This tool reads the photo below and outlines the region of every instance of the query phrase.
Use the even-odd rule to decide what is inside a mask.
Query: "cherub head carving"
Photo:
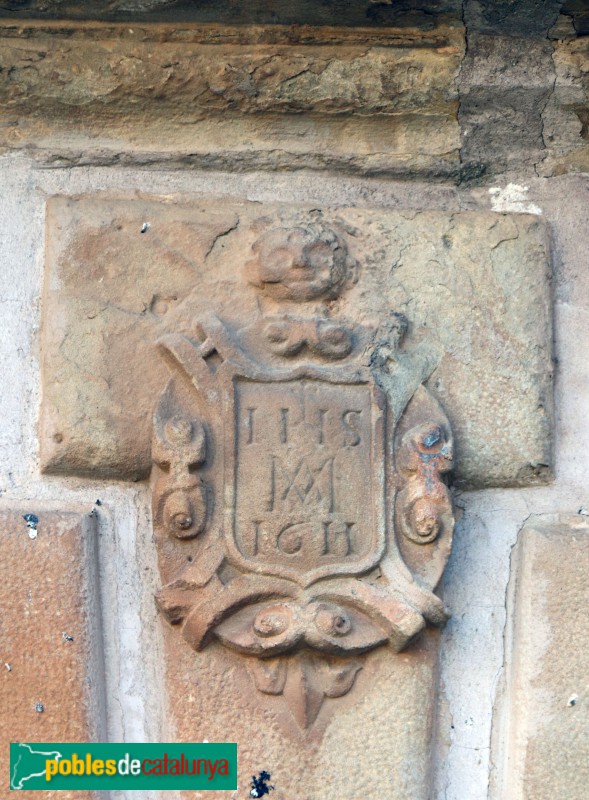
[[[342,237],[331,228],[321,223],[311,223],[307,225],[289,228],[281,227],[273,228],[257,239],[252,248],[254,257],[246,266],[249,281],[275,300],[301,302],[322,299],[334,299],[339,295],[353,266],[346,244]]]

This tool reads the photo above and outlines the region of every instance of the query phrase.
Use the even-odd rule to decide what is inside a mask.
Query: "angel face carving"
[[[314,223],[304,227],[270,229],[253,244],[254,257],[247,266],[250,282],[261,289],[274,299],[299,303],[319,299],[332,299],[338,296],[344,285],[349,272],[350,262],[346,244],[334,230],[324,225]]]
[[[405,648],[427,623],[440,624],[447,618],[442,603],[433,593],[449,554],[453,525],[451,500],[442,476],[452,465],[452,443],[448,421],[438,404],[422,385],[424,368],[413,370],[410,357],[395,358],[402,342],[400,316],[371,347],[354,348],[354,341],[370,342],[365,333],[313,309],[314,316],[263,316],[243,331],[213,315],[198,322],[199,341],[172,334],[159,342],[178,369],[162,396],[155,416],[154,459],[154,514],[167,582],[157,595],[158,607],[194,650],[202,650],[213,639],[246,656],[258,690],[267,695],[282,695],[302,728],[314,723],[325,697],[337,698],[352,688],[364,653],[387,644],[397,652]],[[344,237],[321,223],[272,229],[255,242],[247,273],[255,288],[277,302],[328,301],[343,291],[352,267]]]

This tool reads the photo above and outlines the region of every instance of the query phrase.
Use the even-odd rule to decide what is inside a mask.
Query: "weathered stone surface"
[[[578,36],[585,36],[589,35],[589,10],[584,0],[565,0],[561,8],[561,14],[566,16],[572,21],[575,32]]]
[[[280,800],[289,800],[298,795],[315,800],[322,800],[327,796],[350,800],[382,800],[383,796],[395,800],[427,800],[431,795],[431,741],[437,679],[436,658],[438,635],[435,631],[427,631],[409,651],[398,655],[383,649],[370,653],[356,677],[354,692],[343,697],[325,700],[311,734],[304,734],[286,709],[282,696],[256,692],[254,677],[244,670],[241,657],[215,644],[202,653],[194,653],[173,630],[166,631],[166,683],[168,692],[170,735],[173,741],[237,741],[239,745],[239,797],[248,795],[251,776],[265,769],[271,774],[272,796]],[[206,793],[189,795],[205,799]],[[230,793],[224,793],[224,800],[230,800]],[[359,703],[354,693],[362,697]]]
[[[170,331],[191,334],[194,317],[213,310],[239,329],[258,315],[256,292],[243,273],[258,232],[273,222],[316,219],[334,220],[342,228],[362,279],[337,302],[340,310],[375,332],[392,311],[404,313],[411,324],[410,347],[423,343],[426,363],[434,369],[427,383],[448,413],[456,438],[457,480],[461,486],[522,485],[548,477],[550,461],[551,399],[551,316],[548,285],[549,269],[545,228],[537,216],[430,212],[395,212],[379,209],[327,209],[323,212],[296,207],[211,201],[86,199],[51,199],[48,214],[48,241],[43,332],[43,403],[41,433],[42,460],[45,471],[141,478],[150,468],[149,431],[153,409],[168,370],[155,348],[155,339]]]
[[[587,682],[589,671],[589,654],[584,637],[589,596],[589,525],[584,517],[539,516],[531,519],[521,532],[511,578],[515,583],[510,663],[507,678],[507,696],[509,719],[508,735],[502,741],[503,751],[496,754],[500,777],[497,797],[509,796],[516,800],[566,798],[570,800],[585,800],[589,781],[589,693]]]
[[[525,168],[534,173],[534,168],[546,155],[543,134],[542,111],[549,99],[554,85],[554,67],[552,61],[552,46],[546,39],[526,40],[509,36],[488,36],[473,33],[469,35],[469,45],[461,69],[459,80],[463,173],[476,177],[485,176],[490,180],[494,174]]]
[[[460,99],[459,119],[462,133],[462,179],[470,181],[492,181],[495,176],[513,174],[524,167],[529,174],[547,177],[572,172],[586,172],[589,164],[587,122],[589,57],[587,40],[583,35],[587,11],[584,3],[567,3],[466,3],[465,11],[468,45],[457,82]],[[555,13],[562,4],[562,12],[556,19]],[[553,23],[547,36],[546,28],[552,19]]]
[[[543,112],[544,136],[549,151],[539,170],[540,174],[546,176],[563,174],[569,172],[587,172],[589,168],[589,39],[581,38],[554,42],[553,62],[556,75],[554,90]]]
[[[9,764],[9,742],[101,741],[104,735],[101,719],[104,710],[100,634],[100,609],[98,598],[96,556],[96,532],[93,519],[81,512],[69,511],[64,512],[44,511],[33,502],[17,510],[4,508],[0,513],[0,535],[2,555],[0,590],[2,617],[0,621],[0,708],[0,771],[5,792],[8,786]],[[90,793],[48,791],[47,797],[89,797]],[[22,516],[33,512],[38,519],[36,530],[28,527]],[[25,791],[19,797],[34,798],[37,793]]]
[[[559,0],[488,0],[465,0],[464,5],[465,20],[466,24],[471,31],[500,36],[505,35],[543,39],[555,22],[563,5],[568,5]]]
[[[355,171],[413,175],[432,174],[441,177],[456,175],[460,167],[456,93],[453,87],[464,45],[462,29],[444,25],[424,34],[413,29],[293,28],[282,26],[268,28],[147,26],[52,25],[24,27],[7,23],[0,30],[0,148],[31,148],[38,157],[49,163],[159,162],[214,167],[336,167]]]
[[[531,0],[464,0],[464,19],[469,30],[490,35],[509,36],[532,39],[543,39],[548,34],[554,36],[557,25],[561,33],[565,29],[561,27],[566,19],[567,29],[574,35],[587,35],[587,25],[588,13],[585,0]]]
[[[28,114],[79,110],[88,114],[89,106],[99,104],[101,113],[137,114],[145,103],[158,99],[152,111],[163,118],[174,112],[194,124],[208,114],[300,113],[339,114],[360,111],[366,114],[412,113],[427,106],[428,113],[449,114],[455,106],[449,87],[460,51],[455,47],[440,53],[443,38],[436,47],[387,48],[356,45],[340,51],[317,44],[294,49],[288,44],[220,45],[213,42],[195,47],[178,41],[161,44],[156,48],[136,35],[115,41],[97,41],[78,36],[61,49],[46,47],[36,38],[5,38],[2,44],[2,66],[11,73],[3,85],[5,113],[14,115],[24,103]],[[75,68],[84,54],[84,69]]]

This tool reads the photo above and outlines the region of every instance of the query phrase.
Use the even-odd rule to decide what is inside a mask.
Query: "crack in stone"
[[[240,224],[240,219],[238,218],[235,224],[215,236],[209,248],[205,254],[204,259],[206,261],[220,239],[227,237],[230,233],[238,229]]]

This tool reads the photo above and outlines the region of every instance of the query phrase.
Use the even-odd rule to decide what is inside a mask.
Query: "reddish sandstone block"
[[[39,796],[34,792],[9,792],[9,742],[14,741],[88,741],[102,739],[101,711],[104,706],[102,689],[103,673],[100,657],[100,612],[97,587],[96,532],[94,519],[82,512],[44,512],[32,503],[18,510],[1,510],[0,515],[0,546],[2,553],[0,567],[0,687],[0,797],[13,796],[25,800]],[[86,798],[91,794],[82,792],[46,792],[43,797]],[[35,513],[39,520],[36,539],[23,518],[26,512]]]
[[[184,197],[150,198],[88,196],[50,198],[47,215],[47,258],[42,339],[43,391],[40,431],[41,466],[45,472],[138,480],[148,477],[151,466],[151,430],[153,410],[170,373],[156,342],[169,333],[194,337],[193,323],[212,311],[238,332],[259,316],[258,290],[246,274],[254,243],[267,225],[293,226],[306,225],[315,212],[310,207]],[[447,412],[456,440],[455,484],[464,487],[529,485],[550,479],[552,407],[551,318],[547,229],[536,215],[430,211],[405,212],[379,208],[323,208],[322,220],[360,232],[344,241],[358,267],[359,281],[338,299],[339,315],[373,330],[395,310],[406,314],[411,328],[406,347],[427,344],[428,386]]]

